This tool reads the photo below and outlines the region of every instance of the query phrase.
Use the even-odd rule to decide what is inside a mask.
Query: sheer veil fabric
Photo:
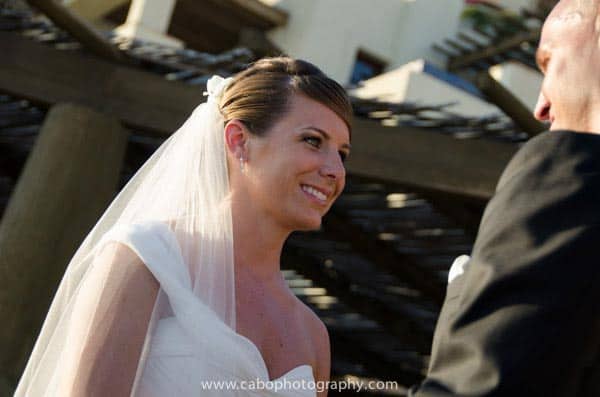
[[[202,327],[202,319],[213,318],[235,335],[235,291],[233,255],[233,237],[227,163],[224,142],[224,121],[217,105],[230,80],[215,76],[208,83],[208,100],[196,108],[189,119],[159,148],[130,181],[109,207],[85,239],[68,265],[18,387],[15,396],[57,396],[61,384],[67,384],[85,357],[83,349],[94,330],[89,327],[99,309],[99,295],[107,286],[105,275],[109,266],[118,266],[120,263],[103,263],[100,254],[110,241],[123,242],[137,254],[160,282],[160,287],[146,335],[145,347],[138,365],[132,395],[138,395],[139,382],[144,372],[149,342],[158,327],[174,327],[193,338],[197,327]],[[216,347],[200,341],[193,346],[198,356],[205,354],[209,361]],[[204,311],[189,303],[200,300],[208,310]]]

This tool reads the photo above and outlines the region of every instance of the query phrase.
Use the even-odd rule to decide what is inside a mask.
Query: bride
[[[211,396],[222,395],[317,396],[317,385],[329,379],[330,363],[329,341],[325,326],[289,289],[280,272],[280,255],[285,240],[292,231],[318,229],[322,218],[345,186],[344,158],[349,154],[351,108],[344,89],[308,62],[282,57],[262,59],[232,78],[213,77],[208,84],[208,101],[197,107],[189,119],[154,154],[116,198],[76,252],[67,269],[17,389],[15,396]],[[319,388],[319,396],[327,394]]]

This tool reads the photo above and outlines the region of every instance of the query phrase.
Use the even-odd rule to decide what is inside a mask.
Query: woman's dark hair
[[[353,113],[350,101],[343,87],[327,76],[316,66],[306,61],[293,59],[288,57],[272,57],[259,60],[243,71],[234,76],[234,80],[228,87],[224,94],[220,104],[221,111],[225,118],[225,122],[235,119],[242,121],[254,135],[264,135],[276,121],[288,111],[292,94],[301,94],[326,106],[338,115],[346,124],[351,132],[351,122]]]

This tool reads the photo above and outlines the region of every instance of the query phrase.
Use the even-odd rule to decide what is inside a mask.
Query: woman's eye
[[[304,138],[304,141],[317,148],[319,148],[321,145],[321,138],[317,137],[310,136]]]
[[[348,156],[348,153],[341,151],[340,150],[339,154],[342,161],[343,162],[345,162]]]

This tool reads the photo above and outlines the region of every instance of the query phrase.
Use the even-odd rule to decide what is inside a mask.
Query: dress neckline
[[[308,370],[312,379],[314,380],[313,367],[309,364],[301,364],[287,371],[279,377],[271,379],[266,362],[259,348],[252,340],[241,334],[224,322],[222,318],[218,316],[216,312],[213,309],[200,299],[196,297],[201,306],[203,306],[216,320],[219,325],[220,323],[226,331],[231,333],[240,340],[248,345],[255,354],[262,367],[266,379],[270,382],[276,381],[288,377],[292,374],[301,370]]]
[[[212,309],[203,302],[199,300],[202,305],[217,319],[217,323],[221,324],[224,329],[229,332],[250,347],[254,352],[263,369],[266,379],[270,382],[276,381],[288,377],[293,373],[305,368],[309,370],[312,379],[314,379],[313,368],[310,364],[301,364],[287,371],[279,377],[271,379],[269,373],[267,365],[265,360],[257,345],[249,338],[239,333],[235,330],[227,325]]]
[[[267,379],[271,382],[286,378],[287,378],[293,373],[305,368],[309,370],[312,378],[314,379],[313,370],[312,366],[309,364],[301,364],[287,371],[279,377],[271,379],[269,373],[268,368],[266,362],[259,349],[253,341],[229,327],[224,323],[222,324],[227,328],[236,336],[245,343],[252,348],[256,355],[262,365],[265,374]]]

